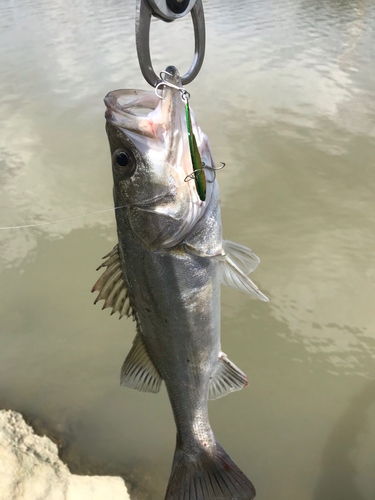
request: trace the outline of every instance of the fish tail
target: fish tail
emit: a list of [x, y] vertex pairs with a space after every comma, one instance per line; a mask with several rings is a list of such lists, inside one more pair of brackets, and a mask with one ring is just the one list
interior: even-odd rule
[[195, 454], [187, 453], [181, 450], [178, 441], [173, 463], [172, 470], [167, 489], [165, 500], [250, 500], [254, 498], [256, 494], [255, 488], [251, 482], [218, 443], [215, 445], [199, 451]]

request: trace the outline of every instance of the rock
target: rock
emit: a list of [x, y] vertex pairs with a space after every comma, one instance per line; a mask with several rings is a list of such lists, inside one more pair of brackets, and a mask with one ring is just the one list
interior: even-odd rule
[[31, 427], [27, 425], [19, 413], [12, 411], [0, 410], [0, 500], [130, 500], [129, 494], [122, 478], [106, 476], [80, 476], [71, 474], [68, 468], [59, 458], [57, 446], [48, 438], [35, 435]]

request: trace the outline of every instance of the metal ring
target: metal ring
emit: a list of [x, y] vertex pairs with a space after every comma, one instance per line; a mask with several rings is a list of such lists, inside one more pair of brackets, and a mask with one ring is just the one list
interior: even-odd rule
[[[145, 79], [151, 86], [155, 87], [160, 80], [153, 68], [151, 60], [149, 39], [150, 31], [151, 16], [155, 14], [147, 0], [137, 0], [136, 9], [136, 41], [137, 51], [140, 68]], [[181, 76], [181, 81], [182, 85], [188, 84], [196, 77], [199, 72], [203, 62], [205, 50], [205, 26], [202, 0], [197, 0], [190, 12], [193, 20], [195, 43], [194, 57], [191, 66], [185, 75]], [[176, 15], [175, 18], [183, 16], [181, 15]]]

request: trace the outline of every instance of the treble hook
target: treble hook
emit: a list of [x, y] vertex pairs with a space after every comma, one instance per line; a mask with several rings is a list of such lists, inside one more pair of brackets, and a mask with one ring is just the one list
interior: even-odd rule
[[[206, 163], [202, 162], [202, 166], [204, 169], [208, 169], [214, 172], [214, 177], [212, 181], [207, 180], [207, 182], [212, 183], [216, 180], [216, 171], [223, 169], [226, 165], [224, 162], [220, 162], [222, 166], [218, 167], [214, 167], [206, 165], [204, 164]], [[199, 168], [198, 170], [194, 170], [191, 174], [189, 174], [185, 177], [184, 182], [188, 182], [191, 180], [195, 179], [196, 176], [201, 174], [201, 170]]]

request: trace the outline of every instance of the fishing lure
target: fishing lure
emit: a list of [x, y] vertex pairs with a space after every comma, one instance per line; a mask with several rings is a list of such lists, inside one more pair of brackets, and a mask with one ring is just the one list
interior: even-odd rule
[[191, 123], [191, 119], [188, 99], [186, 97], [185, 102], [186, 117], [188, 134], [189, 144], [191, 159], [193, 167], [193, 171], [197, 192], [201, 201], [205, 201], [206, 197], [206, 177], [203, 168], [202, 162], [198, 148], [195, 136], [192, 130]]
[[[193, 172], [185, 177], [185, 183], [194, 178], [197, 192], [201, 201], [206, 201], [206, 178], [204, 168], [208, 168], [214, 171], [222, 168], [226, 165], [224, 163], [222, 167], [218, 168], [207, 166], [202, 162], [198, 148], [195, 136], [192, 129], [192, 124], [189, 105], [190, 94], [185, 89], [165, 80], [163, 74], [171, 74], [166, 71], [160, 73], [160, 81], [155, 87], [155, 93], [161, 100], [164, 96], [158, 92], [161, 86], [168, 86], [181, 92], [181, 97], [185, 105], [185, 110], [187, 126], [190, 154], [193, 168]], [[215, 174], [214, 180], [216, 177], [216, 172]]]

